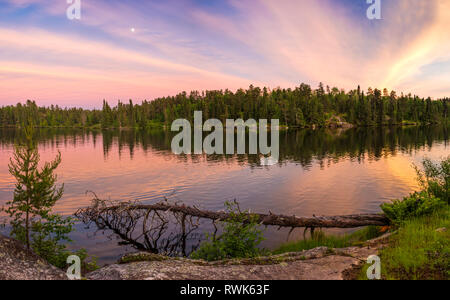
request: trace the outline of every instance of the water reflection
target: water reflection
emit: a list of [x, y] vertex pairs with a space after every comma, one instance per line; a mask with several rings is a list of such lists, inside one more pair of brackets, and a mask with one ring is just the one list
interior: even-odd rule
[[[90, 206], [90, 198], [85, 195], [86, 190], [94, 190], [101, 198], [123, 201], [137, 200], [146, 203], [154, 203], [173, 193], [175, 200], [209, 210], [221, 210], [225, 201], [238, 200], [243, 209], [250, 209], [254, 212], [292, 213], [298, 216], [327, 215], [338, 215], [379, 212], [379, 205], [385, 201], [404, 196], [417, 188], [411, 163], [419, 163], [424, 156], [437, 159], [449, 154], [448, 137], [448, 126], [388, 128], [356, 128], [348, 130], [304, 130], [280, 132], [280, 161], [277, 166], [265, 167], [260, 165], [260, 157], [253, 155], [217, 155], [177, 156], [172, 154], [170, 147], [173, 134], [162, 130], [144, 131], [126, 130], [106, 131], [90, 130], [42, 129], [35, 131], [42, 160], [49, 161], [61, 150], [63, 162], [58, 170], [59, 181], [65, 183], [65, 194], [56, 207], [56, 212], [71, 216], [78, 208]], [[117, 245], [117, 241], [101, 235], [92, 235], [95, 229], [86, 229], [80, 223], [72, 237], [77, 247], [85, 247], [93, 254], [99, 256], [101, 262], [111, 263], [122, 253], [129, 250], [130, 245]], [[13, 150], [13, 145], [20, 137], [20, 131], [12, 129], [0, 129], [0, 207], [13, 197], [14, 182], [8, 171], [7, 165]], [[268, 239], [263, 246], [272, 247], [285, 241], [286, 235], [270, 229], [265, 234]], [[212, 229], [201, 224], [196, 232], [200, 235]]]
[[[413, 126], [404, 128], [398, 127], [339, 129], [302, 130], [280, 131], [280, 163], [288, 161], [298, 163], [305, 167], [310, 166], [313, 160], [317, 160], [322, 164], [330, 161], [337, 162], [342, 158], [348, 158], [360, 161], [366, 158], [377, 159], [399, 153], [410, 153], [425, 147], [432, 148], [434, 143], [443, 141], [447, 146], [449, 126], [439, 126], [417, 127]], [[201, 159], [198, 155], [186, 156], [174, 156], [171, 152], [171, 143], [174, 133], [168, 131], [156, 129], [152, 130], [110, 130], [106, 131], [74, 129], [41, 129], [36, 131], [36, 139], [42, 149], [73, 146], [72, 147], [82, 146], [89, 144], [95, 148], [101, 142], [105, 159], [109, 157], [111, 151], [117, 149], [120, 159], [126, 149], [130, 159], [134, 159], [136, 148], [142, 149], [144, 153], [150, 151], [160, 153], [160, 155], [176, 157], [181, 161], [197, 162]], [[205, 155], [207, 162], [224, 162], [231, 161], [258, 167], [260, 162], [259, 157], [255, 155]], [[4, 148], [18, 141], [22, 135], [19, 130], [2, 128], [0, 132], [0, 145]]]
[[99, 206], [102, 201], [96, 198], [95, 205], [90, 209], [81, 209], [75, 214], [88, 228], [93, 225], [98, 230], [108, 234], [110, 238], [117, 238], [119, 241], [118, 246], [131, 246], [134, 250], [143, 251], [170, 256], [181, 256], [186, 257], [192, 253], [200, 244], [204, 237], [198, 230], [200, 226], [204, 227], [207, 226], [205, 220], [178, 212], [156, 210], [137, 210], [129, 209], [125, 206], [119, 206], [117, 209], [105, 210], [106, 206]]

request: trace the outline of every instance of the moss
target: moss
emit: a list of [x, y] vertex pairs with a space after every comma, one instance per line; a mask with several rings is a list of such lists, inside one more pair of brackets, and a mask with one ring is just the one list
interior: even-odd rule
[[165, 261], [171, 259], [171, 258], [165, 256], [149, 253], [139, 253], [137, 254], [127, 255], [123, 257], [119, 260], [119, 264], [125, 264], [139, 262], [144, 262], [161, 261]]
[[336, 251], [335, 250], [331, 248], [327, 248], [326, 255], [331, 255], [336, 254]]
[[256, 258], [244, 259], [240, 259], [228, 260], [213, 262], [209, 263], [204, 261], [192, 261], [196, 264], [200, 263], [206, 265], [215, 265], [213, 266], [222, 265], [270, 265], [281, 264], [285, 262], [291, 261], [293, 260], [285, 257], [254, 257]]
[[[245, 265], [249, 265], [247, 266], [256, 265], [280, 265], [288, 263], [288, 262], [301, 261], [316, 257], [315, 255], [311, 255], [308, 257], [304, 255], [299, 256], [298, 253], [287, 253], [282, 255], [264, 256], [257, 257], [253, 258], [241, 259], [234, 259], [211, 262], [208, 262], [204, 260], [189, 260], [192, 264], [203, 266], [222, 266]], [[326, 252], [319, 256], [326, 256], [328, 252]], [[331, 249], [332, 253], [335, 251]]]

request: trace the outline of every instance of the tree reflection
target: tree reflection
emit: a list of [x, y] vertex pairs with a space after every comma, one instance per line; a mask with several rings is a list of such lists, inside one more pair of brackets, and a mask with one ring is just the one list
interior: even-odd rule
[[[280, 165], [289, 162], [298, 163], [307, 169], [315, 160], [322, 164], [333, 162], [337, 162], [342, 159], [350, 159], [360, 161], [365, 159], [374, 160], [399, 153], [410, 153], [425, 148], [432, 148], [436, 142], [448, 142], [449, 124], [423, 127], [380, 127], [356, 128], [345, 130], [338, 129], [294, 130], [280, 132]], [[171, 153], [171, 143], [174, 133], [162, 129], [146, 130], [107, 130], [103, 131], [75, 129], [41, 129], [37, 130], [35, 138], [41, 147], [62, 147], [82, 145], [89, 143], [96, 147], [101, 139], [104, 155], [107, 159], [112, 149], [117, 149], [120, 158], [124, 153], [125, 149], [132, 160], [137, 149], [147, 152], [149, 151], [185, 162], [190, 161], [195, 162], [204, 159], [208, 162], [215, 163], [228, 163], [248, 164], [253, 167], [260, 167], [260, 155], [187, 155], [176, 156]], [[20, 135], [20, 130], [3, 128], [0, 132], [0, 144], [4, 146], [14, 143]]]

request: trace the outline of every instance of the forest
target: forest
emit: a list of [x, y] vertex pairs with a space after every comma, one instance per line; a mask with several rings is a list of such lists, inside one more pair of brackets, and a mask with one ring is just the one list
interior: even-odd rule
[[290, 127], [325, 127], [334, 121], [345, 122], [358, 126], [367, 126], [445, 123], [449, 121], [449, 98], [434, 100], [411, 95], [398, 94], [394, 91], [382, 90], [369, 88], [366, 92], [359, 88], [347, 92], [341, 89], [326, 87], [321, 83], [317, 89], [313, 89], [310, 85], [302, 84], [294, 89], [270, 89], [251, 86], [247, 89], [240, 89], [235, 92], [228, 90], [182, 92], [175, 96], [162, 97], [149, 101], [145, 100], [140, 104], [134, 104], [132, 100], [125, 102], [120, 101], [114, 106], [104, 100], [102, 109], [62, 108], [57, 105], [46, 107], [39, 107], [35, 101], [28, 100], [24, 105], [20, 103], [15, 106], [1, 106], [0, 111], [0, 127], [14, 127], [31, 122], [37, 127], [124, 128], [146, 128], [164, 125], [169, 126], [175, 119], [182, 118], [193, 121], [194, 111], [202, 111], [204, 119], [216, 118], [222, 121], [229, 119], [269, 119], [280, 119], [280, 124]]

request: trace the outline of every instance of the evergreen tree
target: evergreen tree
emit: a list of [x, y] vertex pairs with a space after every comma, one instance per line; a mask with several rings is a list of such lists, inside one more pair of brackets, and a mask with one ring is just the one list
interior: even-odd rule
[[61, 161], [60, 153], [52, 162], [44, 164], [42, 168], [39, 168], [40, 157], [36, 146], [33, 141], [33, 127], [30, 125], [25, 127], [25, 141], [23, 144], [16, 146], [13, 157], [10, 161], [9, 167], [9, 171], [16, 180], [13, 200], [7, 202], [7, 209], [4, 209], [11, 219], [10, 224], [12, 228], [11, 235], [25, 244], [28, 249], [33, 249], [37, 254], [46, 259], [51, 263], [55, 262], [55, 257], [59, 255], [65, 247], [59, 243], [64, 240], [69, 241], [67, 234], [71, 232], [73, 223], [72, 218], [64, 219], [60, 215], [52, 214], [52, 209], [56, 202], [62, 198], [64, 186], [58, 188], [56, 185], [57, 177], [54, 173]]
[[[125, 104], [120, 101], [112, 108], [105, 99], [101, 110], [63, 109], [57, 106], [38, 107], [34, 101], [28, 101], [23, 105], [0, 107], [0, 126], [18, 126], [29, 121], [42, 127], [88, 127], [93, 126], [105, 128], [145, 128], [156, 123], [168, 125], [175, 119], [184, 118], [192, 122], [194, 111], [202, 111], [204, 119], [216, 118], [222, 120], [229, 119], [279, 119], [281, 124], [291, 126], [321, 126], [333, 116], [338, 116], [349, 123], [368, 126], [385, 125], [387, 115], [391, 125], [400, 124], [405, 120], [423, 124], [449, 122], [449, 98], [439, 100], [423, 99], [410, 94], [397, 97], [395, 91], [382, 90], [369, 88], [366, 95], [360, 88], [346, 92], [335, 87], [325, 89], [322, 83], [315, 91], [308, 85], [303, 83], [294, 89], [285, 89], [277, 88], [272, 90], [251, 86], [246, 90], [240, 89], [233, 93], [229, 90], [209, 91], [203, 92], [193, 91], [189, 94], [182, 92], [175, 96], [158, 98], [151, 101], [144, 100], [141, 104], [135, 104], [132, 100]], [[299, 113], [303, 114], [303, 122]]]

